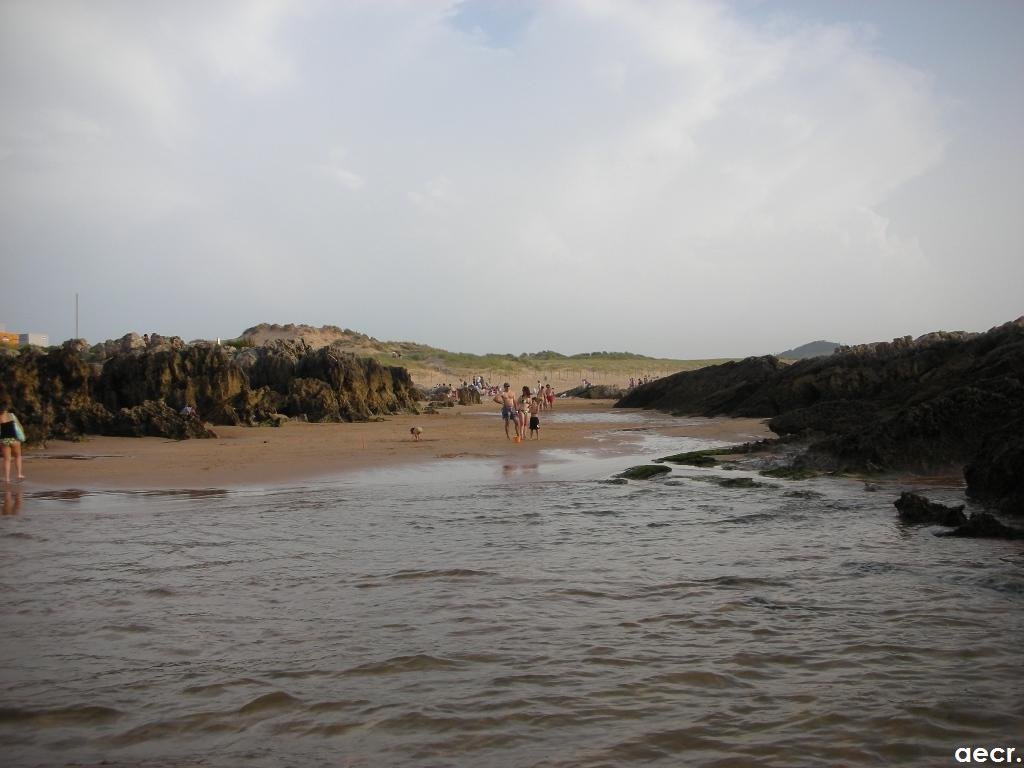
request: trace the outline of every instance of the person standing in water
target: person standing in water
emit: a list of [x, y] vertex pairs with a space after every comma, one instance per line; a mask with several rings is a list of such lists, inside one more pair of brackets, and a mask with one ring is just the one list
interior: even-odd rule
[[16, 480], [21, 481], [25, 479], [22, 468], [22, 459], [21, 444], [24, 438], [24, 434], [14, 414], [9, 411], [10, 405], [7, 401], [0, 405], [0, 449], [2, 447], [4, 483], [10, 483], [10, 469], [12, 454], [15, 460]]

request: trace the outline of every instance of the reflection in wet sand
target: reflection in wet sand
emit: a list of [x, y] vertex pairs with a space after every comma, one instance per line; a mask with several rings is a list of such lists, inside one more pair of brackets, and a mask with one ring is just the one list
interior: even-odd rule
[[13, 489], [8, 488], [4, 493], [3, 506], [2, 515], [17, 515], [20, 511], [22, 503], [22, 491], [19, 489]]

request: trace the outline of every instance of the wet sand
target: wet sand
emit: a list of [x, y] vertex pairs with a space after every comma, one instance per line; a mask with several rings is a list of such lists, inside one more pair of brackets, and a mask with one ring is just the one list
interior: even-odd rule
[[[523, 459], [547, 448], [583, 448], [595, 434], [630, 427], [622, 423], [623, 409], [612, 409], [612, 401], [570, 399], [556, 402], [555, 415], [566, 412], [586, 417], [579, 421], [559, 422], [547, 411], [541, 413], [540, 440], [517, 443], [506, 440], [497, 404], [448, 408], [435, 415], [398, 415], [379, 422], [343, 424], [315, 424], [290, 422], [279, 428], [215, 427], [218, 439], [176, 441], [159, 438], [90, 437], [83, 442], [50, 441], [46, 448], [25, 451], [26, 490], [59, 488], [108, 489], [201, 489], [275, 485], [339, 475], [347, 471], [428, 461], [456, 460], [463, 458]], [[680, 425], [657, 430], [662, 434], [738, 443], [770, 435], [762, 419], [682, 419]], [[416, 442], [409, 433], [412, 426], [422, 427], [422, 438]]]

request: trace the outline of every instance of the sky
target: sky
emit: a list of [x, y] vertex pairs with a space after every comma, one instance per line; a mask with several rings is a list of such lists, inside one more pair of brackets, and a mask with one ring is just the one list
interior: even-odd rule
[[10, 331], [47, 333], [52, 344], [70, 338], [77, 334], [93, 343], [134, 331], [197, 338], [234, 337], [257, 322], [333, 324], [385, 340], [416, 341], [463, 353], [626, 351], [680, 359], [774, 353], [815, 339], [859, 343], [942, 330], [980, 331], [1024, 315], [1024, 3], [1013, 0], [358, 0], [0, 1], [0, 322]]

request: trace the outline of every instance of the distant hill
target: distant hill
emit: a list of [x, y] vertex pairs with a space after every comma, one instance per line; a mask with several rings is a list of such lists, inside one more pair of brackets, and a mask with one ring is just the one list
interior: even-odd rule
[[295, 340], [302, 339], [313, 348], [317, 348], [342, 341], [345, 346], [366, 354], [390, 351], [387, 344], [364, 334], [348, 329], [343, 329], [337, 326], [329, 325], [318, 327], [302, 324], [288, 324], [284, 325], [263, 323], [244, 330], [241, 337], [257, 347], [275, 339]]
[[839, 345], [838, 343], [829, 341], [817, 340], [777, 354], [776, 357], [795, 360], [827, 356], [831, 355]]
[[725, 360], [680, 360], [657, 358], [626, 352], [602, 351], [566, 355], [550, 350], [515, 355], [506, 353], [475, 354], [454, 352], [419, 343], [404, 341], [383, 341], [359, 332], [330, 325], [318, 327], [302, 324], [273, 324], [263, 323], [246, 329], [239, 338], [227, 342], [237, 346], [260, 346], [276, 339], [301, 339], [314, 348], [330, 345], [360, 356], [371, 357], [386, 365], [397, 365], [407, 368], [418, 385], [471, 379], [474, 375], [483, 374], [490, 381], [516, 378], [531, 382], [544, 378], [574, 387], [583, 377], [595, 383], [613, 383], [622, 387], [630, 378], [655, 377], [718, 363]]

